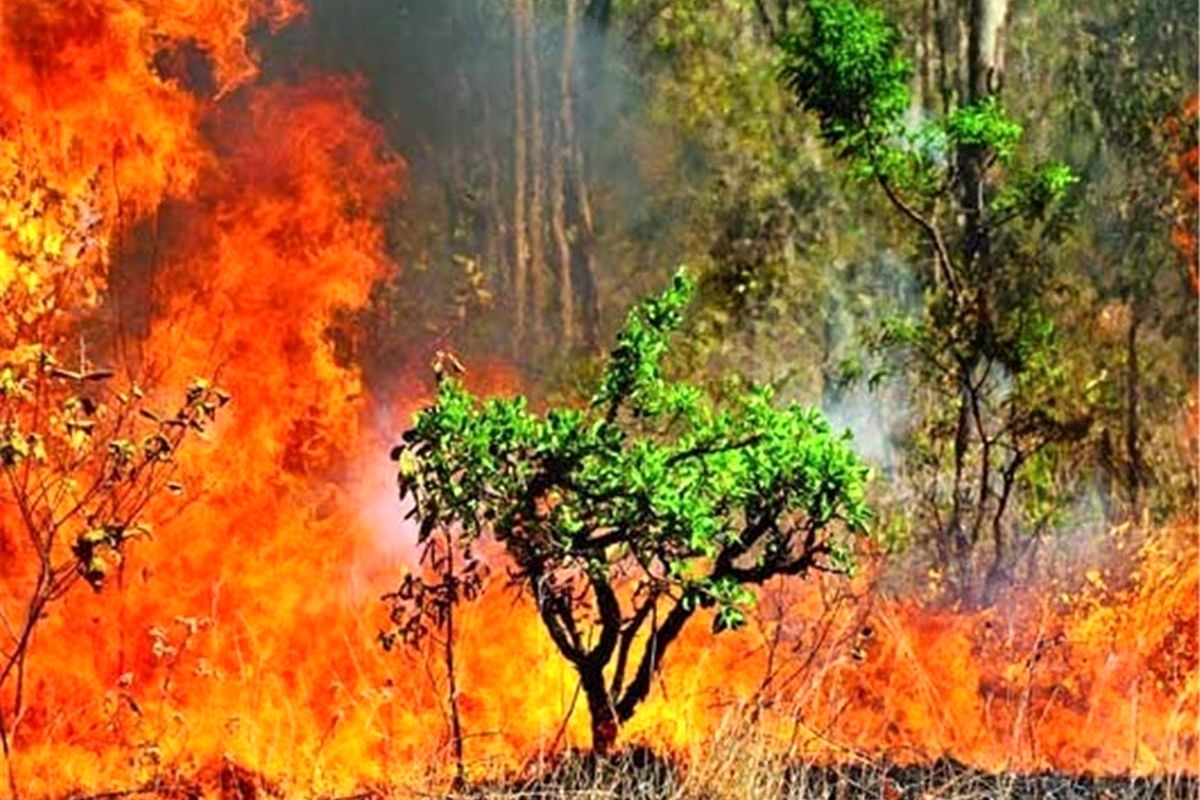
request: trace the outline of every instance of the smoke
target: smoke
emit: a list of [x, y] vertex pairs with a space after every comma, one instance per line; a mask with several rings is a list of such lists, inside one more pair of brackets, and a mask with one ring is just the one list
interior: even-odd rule
[[888, 480], [897, 475], [903, 464], [903, 439], [911, 427], [913, 414], [908, 355], [898, 350], [882, 350], [871, 343], [882, 320], [889, 317], [914, 318], [920, 316], [924, 297], [913, 267], [885, 243], [873, 241], [863, 258], [835, 264], [825, 311], [827, 350], [824, 386], [820, 406], [835, 428], [848, 429], [854, 437], [856, 451]]
[[[561, 8], [531, 3], [531, 45], [527, 52], [517, 46], [512, 7], [481, 0], [350, 0], [314, 4], [305, 20], [264, 43], [264, 76], [285, 81], [312, 71], [361, 75], [366, 89], [365, 111], [385, 129], [390, 145], [404, 156], [410, 168], [409, 188], [389, 227], [389, 243], [396, 261], [406, 266], [401, 277], [379, 284], [369, 307], [344, 319], [354, 344], [346, 350], [364, 369], [369, 386], [379, 395], [391, 395], [407, 373], [420, 372], [437, 348], [453, 347], [469, 364], [503, 361], [517, 366], [535, 391], [575, 351], [565, 340], [559, 300], [560, 265], [552, 218], [554, 170], [570, 159], [558, 137], [563, 110], [564, 26]], [[648, 235], [654, 197], [634, 142], [651, 139], [644, 87], [631, 69], [621, 36], [580, 18], [570, 83], [574, 127], [585, 166], [582, 180], [593, 204], [595, 287], [590, 287], [579, 263], [573, 263], [577, 325], [586, 326], [589, 303], [598, 306], [597, 340], [602, 344], [625, 308], [609, 308], [607, 299], [618, 293], [625, 303], [657, 285], [673, 268], [681, 252], [659, 244], [670, 237]], [[527, 310], [531, 335], [518, 338], [513, 284], [516, 115], [514, 72], [517, 58], [524, 75], [528, 205], [535, 174], [543, 183], [542, 231], [531, 233], [547, 264]], [[577, 259], [588, 248], [573, 193], [567, 189], [564, 214]], [[638, 249], [658, 248], [652, 259], [638, 258]]]
[[898, 425], [906, 418], [908, 412], [903, 403], [882, 403], [879, 394], [862, 385], [856, 385], [839, 395], [837, 400], [825, 406], [823, 410], [830, 423], [835, 429], [848, 431], [852, 435], [856, 453], [885, 476], [890, 476], [899, 468], [901, 456], [896, 438]]

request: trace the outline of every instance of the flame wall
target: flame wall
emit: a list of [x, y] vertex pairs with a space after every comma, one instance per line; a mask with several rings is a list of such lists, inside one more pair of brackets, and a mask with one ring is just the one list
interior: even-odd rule
[[[376, 599], [410, 555], [396, 512], [386, 439], [375, 433], [381, 415], [397, 430], [423, 394], [415, 381], [398, 397], [370, 398], [358, 371], [328, 331], [338, 311], [362, 307], [373, 283], [396, 268], [385, 249], [384, 228], [403, 187], [404, 164], [360, 107], [361, 79], [319, 75], [271, 85], [258, 80], [250, 33], [275, 29], [304, 14], [296, 3], [246, 0], [4, 0], [0, 16], [0, 154], [7, 163], [35, 164], [57, 193], [85, 202], [96, 214], [100, 259], [95, 266], [97, 289], [112, 283], [101, 315], [131, 339], [108, 342], [113, 355], [138, 353], [131, 367], [163, 387], [179, 386], [196, 374], [217, 374], [235, 402], [210, 443], [188, 448], [183, 502], [161, 509], [169, 524], [134, 552], [115, 587], [100, 597], [73, 595], [54, 609], [35, 640], [27, 708], [17, 730], [17, 775], [33, 796], [126, 786], [168, 774], [202, 774], [230, 761], [270, 777], [296, 792], [342, 790], [373, 781], [399, 781], [444, 764], [446, 738], [439, 663], [429, 654], [384, 655], [374, 642], [383, 609]], [[1169, 553], [1150, 554], [1150, 573], [1125, 588], [1068, 604], [1042, 596], [1015, 598], [1008, 615], [931, 613], [902, 602], [850, 603], [828, 612], [816, 588], [772, 596], [787, 609], [786, 620], [713, 643], [699, 622], [671, 654], [664, 678], [625, 735], [687, 752], [697, 749], [731, 707], [758, 695], [762, 724], [785, 745], [824, 759], [854, 753], [914, 760], [949, 754], [980, 765], [1123, 771], [1196, 769], [1196, 552], [1180, 535]], [[462, 703], [473, 764], [510, 766], [547, 748], [587, 740], [582, 704], [564, 727], [576, 686], [527, 607], [496, 591], [464, 613], [460, 645]], [[498, 369], [472, 371], [490, 386], [514, 384]]]

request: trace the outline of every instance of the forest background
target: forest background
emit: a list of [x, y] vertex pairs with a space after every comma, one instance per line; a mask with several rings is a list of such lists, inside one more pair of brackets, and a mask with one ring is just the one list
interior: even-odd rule
[[[1196, 497], [1195, 442], [1186, 430], [1196, 388], [1195, 114], [1196, 25], [1187, 4], [1156, 0], [1128, 4], [928, 0], [882, 3], [909, 71], [904, 127], [912, 133], [971, 107], [973, 42], [995, 42], [990, 85], [1019, 141], [992, 170], [984, 203], [999, 210], [1006, 186], [1028, 186], [1047, 165], [1064, 169], [1052, 203], [1023, 210], [1021, 224], [997, 234], [996, 281], [1019, 300], [997, 309], [998, 327], [1011, 326], [1010, 350], [979, 376], [976, 422], [967, 419], [968, 399], [937, 375], [936, 350], [951, 346], [953, 320], [935, 314], [934, 252], [872, 182], [834, 157], [815, 114], [806, 114], [782, 76], [781, 38], [808, 23], [803, 5], [785, 0], [535, 0], [384, 4], [364, 1], [312, 8], [313, 19], [268, 46], [298, 49], [325, 68], [370, 74], [369, 91], [410, 171], [407, 196], [396, 212], [392, 244], [405, 266], [404, 277], [377, 287], [371, 306], [345, 322], [341, 344], [377, 387], [426, 364], [437, 349], [453, 349], [466, 364], [506, 362], [537, 400], [578, 400], [627, 308], [685, 263], [700, 277], [700, 292], [675, 369], [691, 378], [728, 373], [775, 385], [783, 398], [814, 404], [855, 435], [856, 448], [875, 466], [876, 539], [899, 565], [891, 580], [934, 596], [986, 602], [1001, 586], [1053, 573], [1116, 523], [1166, 521], [1192, 509]], [[948, 545], [960, 505], [994, 521], [958, 546]], [[943, 223], [950, 237], [969, 223], [952, 210]]]

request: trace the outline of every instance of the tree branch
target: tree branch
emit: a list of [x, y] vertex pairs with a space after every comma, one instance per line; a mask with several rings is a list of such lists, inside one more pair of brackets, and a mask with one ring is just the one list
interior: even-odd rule
[[703, 444], [699, 444], [685, 450], [675, 453], [666, 460], [666, 466], [672, 466], [682, 461], [692, 458], [703, 457], [719, 453], [743, 449], [753, 445], [762, 439], [758, 434], [742, 440], [722, 443], [711, 442]]
[[815, 560], [821, 555], [828, 555], [831, 551], [827, 544], [818, 544], [806, 549], [802, 554], [787, 562], [768, 562], [752, 567], [743, 568], [732, 566], [718, 575], [714, 571], [714, 577], [730, 577], [739, 583], [760, 585], [771, 578], [779, 576], [793, 576], [801, 574], [811, 569], [834, 572], [838, 571], [828, 566], [823, 566]]
[[576, 665], [581, 664], [585, 659], [577, 633], [565, 624], [561, 618], [569, 615], [563, 611], [556, 595], [544, 591], [544, 576], [540, 573], [530, 573], [529, 580], [540, 615], [555, 645], [568, 661]]
[[615, 668], [610, 691], [613, 696], [619, 695], [623, 687], [629, 651], [641, 628], [654, 609], [661, 594], [661, 589], [652, 589], [645, 600], [622, 630]]
[[668, 647], [677, 637], [694, 612], [694, 606], [681, 598], [669, 611], [661, 626], [654, 630], [647, 641], [634, 678], [629, 684], [623, 695], [616, 703], [617, 719], [622, 722], [626, 721], [631, 717], [636, 706], [648, 694], [653, 676], [661, 663], [662, 657]]
[[618, 644], [621, 626], [621, 612], [619, 602], [611, 586], [606, 580], [593, 577], [589, 577], [601, 622], [601, 631], [598, 643], [587, 656], [588, 660], [602, 667], [607, 664]]
[[918, 212], [899, 195], [884, 176], [876, 168], [875, 173], [877, 181], [890, 201], [900, 212], [921, 229], [934, 247], [939, 270], [945, 278], [953, 299], [957, 304], [959, 297], [959, 288], [957, 278], [953, 272], [951, 259], [941, 233], [931, 222]]

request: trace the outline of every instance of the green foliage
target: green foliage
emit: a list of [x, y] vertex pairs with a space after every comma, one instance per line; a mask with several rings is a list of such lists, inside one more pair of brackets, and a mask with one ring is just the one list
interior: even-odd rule
[[1012, 158], [1023, 135], [1022, 126], [1008, 118], [1007, 113], [994, 96], [989, 96], [978, 103], [961, 107], [953, 111], [945, 122], [945, 132], [950, 142], [959, 147], [977, 147], [989, 151], [1004, 162]]
[[[461, 525], [465, 536], [474, 538], [490, 528], [524, 566], [541, 572], [562, 567], [606, 569], [628, 557], [722, 606], [744, 601], [747, 595], [722, 589], [737, 577], [761, 580], [794, 563], [795, 535], [814, 535], [841, 520], [849, 533], [863, 531], [868, 516], [862, 497], [866, 474], [846, 443], [817, 412], [796, 405], [777, 409], [767, 389], [748, 390], [726, 408], [716, 408], [698, 387], [665, 379], [661, 362], [693, 288], [681, 273], [667, 292], [638, 306], [628, 317], [589, 410], [555, 408], [540, 416], [531, 412], [524, 397], [478, 401], [454, 378], [442, 381], [435, 405], [421, 412], [397, 453], [402, 497], [414, 500], [413, 515], [422, 522], [421, 541], [440, 525]], [[763, 547], [753, 570], [696, 572], [686, 568], [696, 559], [717, 557], [732, 546], [748, 547], [747, 534]], [[828, 540], [816, 549], [828, 555]]]
[[[833, 410], [867, 384], [878, 390], [869, 412], [904, 451], [887, 451], [897, 477], [886, 489], [914, 544], [926, 545], [952, 506], [953, 443], [966, 373], [979, 385], [982, 435], [972, 421], [965, 504], [996, 502], [1000, 468], [981, 479], [980, 435], [999, 441], [989, 454], [995, 468], [1017, 450], [1047, 462], [1045, 492], [1020, 476], [1003, 524], [1018, 539], [1052, 516], [1033, 509], [1094, 507], [1094, 487], [1129, 473], [1128, 441], [1141, 441], [1146, 475], [1191, 488], [1193, 471], [1177, 459], [1177, 418], [1195, 374], [1194, 310], [1168, 230], [1181, 213], [1165, 117], [1179, 109], [1194, 82], [1196, 30], [1188, 9], [1170, 0], [1014, 4], [1004, 30], [1003, 95], [968, 103], [969, 4], [761, 0], [614, 0], [608, 24], [587, 30], [578, 107], [593, 182], [600, 284], [595, 287], [607, 324], [663, 273], [643, 265], [684, 261], [696, 265], [696, 308], [673, 349], [674, 374], [738, 376], [777, 386], [779, 398], [820, 401]], [[394, 231], [411, 267], [379, 304], [390, 324], [372, 343], [345, 352], [382, 353], [368, 377], [386, 380], [410, 349], [381, 343], [407, 342], [415, 321], [451, 305], [465, 256], [477, 264], [496, 303], [473, 303], [448, 338], [474, 359], [509, 339], [513, 286], [500, 280], [513, 244], [502, 232], [511, 224], [511, 5], [481, 0], [449, 0], [437, 8], [406, 0], [387, 28], [347, 24], [372, 36], [367, 45], [327, 48], [369, 62], [350, 66], [390, 78], [385, 89], [418, 110], [391, 130], [403, 149], [430, 153], [414, 162], [409, 210]], [[548, 396], [582, 402], [599, 391], [601, 359], [564, 356], [551, 324], [540, 347], [524, 347], [516, 359], [535, 406]], [[960, 297], [937, 271], [930, 237], [890, 210], [880, 180], [942, 236]], [[536, 5], [543, 70], [554, 73], [562, 3]], [[1042, 439], [1089, 415], [1095, 421], [1088, 441], [1041, 445]], [[965, 191], [962, 166], [978, 154], [980, 192]], [[1126, 436], [1131, 399], [1140, 397], [1141, 432]], [[545, 85], [543, 118], [554, 125], [556, 88]], [[1174, 502], [1149, 500], [1164, 515], [1195, 493], [1183, 490]], [[1128, 351], [1129, 317], [1137, 322], [1133, 357]], [[1125, 391], [1136, 364], [1142, 390]], [[713, 384], [709, 389], [735, 398], [741, 390]], [[410, 47], [376, 47], [401, 36]], [[978, 197], [981, 209], [965, 208], [963, 196]], [[932, 32], [919, 45], [907, 33]]]
[[1029, 220], [1042, 220], [1050, 208], [1064, 199], [1069, 189], [1080, 181], [1079, 176], [1068, 166], [1059, 162], [1052, 162], [1031, 170], [1019, 172], [998, 193], [992, 204], [993, 211], [998, 215], [1014, 214]]
[[[653, 138], [627, 140], [648, 145], [630, 152], [640, 171], [651, 178], [646, 195], [654, 212], [613, 263], [612, 308], [626, 308], [645, 287], [646, 263], [685, 262], [693, 265], [697, 281], [696, 303], [674, 355], [676, 365], [697, 375], [736, 374], [750, 381], [775, 384], [789, 396], [814, 397], [820, 390], [825, 341], [823, 312], [838, 284], [834, 274], [841, 264], [832, 256], [839, 242], [861, 242], [861, 237], [846, 226], [848, 194], [856, 188], [828, 178], [828, 168], [810, 120], [791, 112], [795, 99], [778, 79], [780, 63], [771, 41], [786, 25], [766, 26], [753, 3], [742, 0], [680, 0], [664, 10], [659, 0], [620, 0], [613, 39], [628, 40], [638, 67], [645, 65], [646, 105], [650, 118], [660, 127]], [[653, 40], [671, 43], [666, 50], [654, 50]], [[798, 352], [813, 354], [804, 360], [791, 357]], [[620, 264], [631, 267], [627, 278]]]
[[798, 96], [803, 106], [819, 117], [822, 134], [841, 156], [856, 159], [870, 157], [875, 148], [899, 132], [902, 118], [910, 103], [908, 84], [912, 71], [911, 63], [896, 54], [900, 40], [899, 31], [883, 13], [851, 0], [814, 0], [806, 4], [808, 27], [788, 34], [781, 41], [785, 57], [781, 72], [785, 82]]
[[[412, 502], [410, 517], [420, 522], [418, 538], [423, 545], [438, 533], [453, 531], [465, 549], [487, 532], [503, 545], [516, 566], [519, 583], [538, 604], [556, 645], [578, 667], [608, 664], [613, 648], [588, 651], [576, 632], [586, 614], [576, 586], [581, 582], [592, 589], [601, 630], [621, 631], [664, 602], [685, 619], [698, 607], [715, 607], [714, 631], [739, 627], [753, 595], [745, 586], [814, 569], [844, 572], [851, 568], [852, 537], [864, 531], [869, 517], [864, 497], [867, 474], [843, 435], [835, 434], [819, 412], [797, 405], [777, 406], [770, 390], [752, 387], [719, 404], [695, 385], [666, 378], [663, 362], [694, 285], [681, 271], [667, 290], [632, 309], [588, 408], [557, 407], [535, 414], [524, 397], [477, 399], [455, 378], [442, 379], [435, 404], [421, 411], [395, 452], [401, 497]], [[614, 587], [630, 590], [635, 608], [627, 612], [615, 605]], [[653, 671], [668, 638], [645, 653]], [[630, 713], [640, 695], [613, 701]]]

